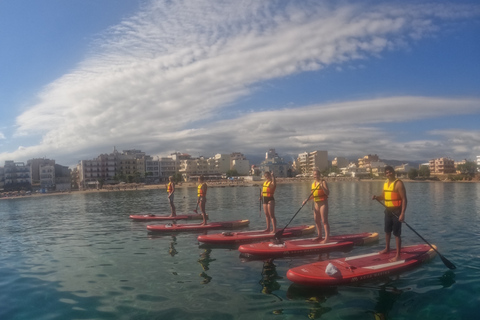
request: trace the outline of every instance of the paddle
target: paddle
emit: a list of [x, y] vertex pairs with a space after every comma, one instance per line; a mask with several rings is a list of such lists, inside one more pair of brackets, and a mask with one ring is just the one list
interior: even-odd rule
[[260, 188], [259, 206], [259, 217], [261, 217], [262, 209], [263, 200], [262, 193], [262, 188]]
[[194, 213], [198, 213], [197, 209], [198, 209], [199, 202], [197, 200], [197, 202], [195, 210], [193, 210]]
[[274, 236], [276, 241], [279, 242], [281, 241], [280, 238], [283, 234], [284, 231], [287, 227], [293, 220], [295, 217], [300, 211], [304, 206], [313, 194], [319, 187], [321, 184], [321, 182], [313, 189], [308, 197], [294, 215], [284, 228], [279, 231], [276, 232]]
[[[404, 221], [401, 222], [404, 223], [409, 228], [427, 244], [438, 254], [444, 264], [450, 269], [456, 269], [456, 266], [446, 258], [432, 245], [417, 232], [406, 222]], [[386, 208], [387, 208], [384, 203], [383, 203], [378, 199], [374, 199], [376, 200], [382, 205]], [[392, 213], [392, 215], [396, 217], [398, 219], [399, 217]]]

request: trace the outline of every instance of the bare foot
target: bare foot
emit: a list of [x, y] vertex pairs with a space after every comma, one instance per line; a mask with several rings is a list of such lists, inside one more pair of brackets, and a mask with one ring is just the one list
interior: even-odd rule
[[383, 250], [378, 253], [381, 254], [385, 254], [389, 253], [390, 250], [388, 249], [383, 249]]
[[321, 236], [319, 237], [313, 238], [312, 240], [313, 242], [317, 242], [323, 239], [322, 238]]
[[389, 262], [395, 262], [400, 260], [400, 256], [396, 255], [396, 256], [390, 259], [389, 258]]
[[270, 229], [266, 229], [262, 231], [265, 233], [269, 233], [270, 231]]
[[329, 242], [329, 240], [330, 239], [326, 238], [323, 240], [319, 242], [322, 244], [324, 244]]

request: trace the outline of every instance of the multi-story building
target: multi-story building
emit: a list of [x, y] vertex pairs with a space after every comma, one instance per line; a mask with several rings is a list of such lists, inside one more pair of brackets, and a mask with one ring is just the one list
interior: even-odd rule
[[359, 158], [358, 161], [358, 167], [366, 169], [367, 171], [371, 171], [371, 163], [374, 162], [379, 162], [380, 160], [377, 154], [373, 155], [370, 154], [363, 157], [364, 158]]
[[265, 172], [270, 171], [268, 172], [273, 172], [276, 177], [288, 177], [291, 172], [291, 164], [285, 162], [283, 158], [279, 157], [275, 150], [276, 149], [270, 149], [266, 154], [266, 159], [260, 164], [259, 169], [263, 177]]
[[67, 166], [63, 166], [58, 164], [55, 164], [55, 190], [58, 191], [71, 191], [72, 187], [71, 180], [71, 171]]
[[5, 176], [4, 175], [4, 168], [2, 167], [0, 167], [0, 190], [3, 189], [4, 185]]
[[[177, 162], [177, 156], [173, 157], [173, 154], [172, 157], [163, 157], [159, 158], [159, 180], [160, 182], [164, 182], [168, 181], [169, 176], [174, 176], [177, 171], [177, 167], [179, 166], [179, 161], [181, 160], [178, 160], [178, 165]], [[190, 157], [189, 154], [188, 157]]]
[[29, 166], [30, 170], [31, 183], [33, 188], [45, 188], [50, 189], [54, 188], [55, 184], [55, 160], [53, 160], [42, 158], [35, 158], [27, 161], [27, 166]]
[[332, 167], [343, 168], [347, 167], [349, 164], [349, 160], [343, 157], [336, 157], [332, 162]]
[[430, 173], [433, 174], [447, 174], [456, 173], [455, 164], [454, 165], [454, 160], [447, 158], [443, 157], [445, 158], [441, 158], [433, 159], [429, 161], [429, 165]]
[[19, 190], [23, 189], [30, 190], [31, 188], [30, 168], [22, 162], [15, 162], [10, 160], [5, 162], [4, 169], [4, 190], [8, 191], [13, 190]]
[[159, 182], [160, 180], [160, 162], [158, 158], [156, 159], [150, 156], [146, 156], [145, 159], [145, 180], [148, 182]]
[[248, 175], [250, 171], [250, 163], [243, 154], [238, 152], [235, 152], [230, 155], [230, 170], [236, 170], [239, 175]]
[[318, 150], [311, 152], [305, 152], [298, 155], [296, 162], [296, 167], [297, 173], [301, 174], [304, 176], [313, 175], [313, 170], [317, 169], [321, 171], [325, 171], [328, 167], [328, 151], [322, 151]]

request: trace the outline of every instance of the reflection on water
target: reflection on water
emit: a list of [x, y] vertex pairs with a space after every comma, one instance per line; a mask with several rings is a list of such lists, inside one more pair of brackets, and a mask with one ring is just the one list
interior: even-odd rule
[[179, 252], [175, 249], [176, 241], [176, 236], [172, 236], [172, 241], [170, 242], [169, 253], [172, 257], [176, 255]]
[[[33, 319], [244, 319], [269, 319], [280, 313], [279, 319], [370, 319], [382, 315], [387, 319], [475, 319], [480, 312], [478, 297], [480, 290], [480, 256], [475, 246], [480, 240], [480, 183], [406, 183], [409, 205], [406, 218], [409, 224], [458, 267], [455, 272], [448, 270], [438, 257], [420, 267], [390, 279], [382, 279], [375, 287], [347, 288], [297, 288], [285, 276], [289, 268], [321, 260], [371, 253], [384, 247], [383, 226], [383, 209], [370, 198], [382, 189], [383, 181], [330, 182], [330, 219], [332, 234], [380, 232], [379, 244], [354, 247], [351, 252], [333, 252], [327, 255], [313, 255], [279, 259], [265, 262], [240, 260], [238, 251], [233, 248], [198, 248], [197, 233], [147, 234], [145, 222], [131, 222], [127, 215], [142, 212], [165, 214], [171, 212], [163, 189], [67, 195], [5, 200], [0, 200], [0, 302], [0, 319], [28, 320]], [[263, 215], [259, 217], [258, 187], [212, 188], [209, 192], [208, 210], [213, 220], [251, 219], [249, 229], [261, 229], [265, 223]], [[279, 184], [276, 211], [279, 227], [285, 226], [310, 192], [310, 182], [295, 184]], [[176, 203], [179, 212], [192, 212], [196, 203], [196, 188], [179, 188]], [[313, 224], [312, 211], [305, 207], [295, 218], [291, 225]], [[421, 243], [421, 239], [405, 227], [402, 236], [405, 245]], [[198, 262], [201, 266], [200, 282]]]
[[207, 284], [213, 279], [204, 271], [208, 271], [209, 269], [210, 262], [216, 261], [216, 259], [211, 259], [210, 254], [213, 251], [209, 248], [206, 248], [200, 255], [200, 259], [198, 259], [198, 261], [204, 270], [200, 275], [203, 279], [202, 284]]
[[382, 286], [378, 293], [378, 300], [375, 306], [373, 313], [373, 318], [376, 320], [385, 320], [389, 319], [389, 313], [392, 309], [396, 301], [403, 292], [394, 287], [388, 288], [388, 291], [386, 286]]
[[273, 259], [271, 259], [263, 262], [263, 266], [261, 274], [262, 277], [259, 283], [262, 287], [261, 292], [265, 294], [270, 294], [274, 291], [279, 290], [281, 286], [280, 285], [277, 280], [284, 278], [279, 276], [277, 272], [275, 264], [273, 263]]

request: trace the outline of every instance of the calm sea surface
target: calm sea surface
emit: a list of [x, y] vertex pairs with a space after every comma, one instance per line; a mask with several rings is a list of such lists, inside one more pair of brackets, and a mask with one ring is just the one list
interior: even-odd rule
[[[414, 270], [395, 277], [357, 286], [314, 290], [294, 285], [285, 277], [289, 268], [327, 258], [319, 255], [275, 260], [271, 263], [260, 261], [243, 261], [235, 248], [203, 248], [196, 239], [199, 233], [180, 233], [176, 235], [153, 235], [146, 232], [147, 222], [131, 222], [127, 215], [146, 212], [168, 214], [169, 208], [164, 189], [63, 195], [0, 200], [0, 319], [215, 319], [381, 319], [382, 314], [386, 319], [478, 319], [480, 311], [480, 184], [476, 183], [406, 183], [409, 202], [405, 221], [430, 242], [437, 245], [440, 252], [458, 267], [454, 271], [447, 269], [439, 257]], [[374, 245], [354, 248], [351, 252], [330, 253], [330, 259], [380, 250], [384, 245], [382, 206], [369, 198], [381, 192], [382, 182], [330, 182], [330, 221], [332, 234], [380, 232], [380, 241]], [[245, 230], [265, 228], [265, 220], [259, 214], [258, 187], [209, 188], [207, 210], [212, 221], [250, 218], [250, 226]], [[284, 227], [309, 193], [309, 184], [279, 184], [276, 194], [278, 225]], [[196, 188], [185, 188], [176, 190], [175, 200], [179, 212], [192, 213], [195, 208]], [[313, 224], [311, 208], [308, 203], [290, 225]], [[404, 225], [403, 238], [405, 246], [424, 242]]]

